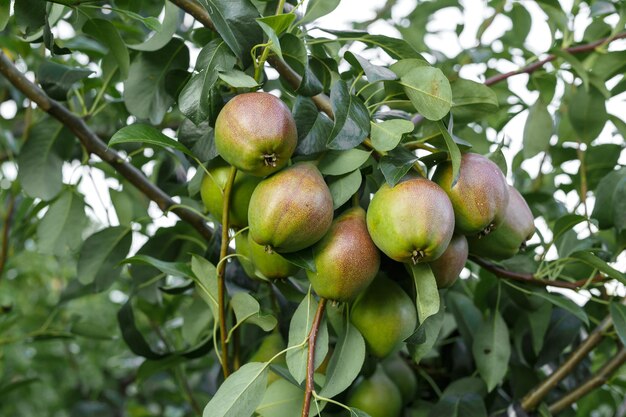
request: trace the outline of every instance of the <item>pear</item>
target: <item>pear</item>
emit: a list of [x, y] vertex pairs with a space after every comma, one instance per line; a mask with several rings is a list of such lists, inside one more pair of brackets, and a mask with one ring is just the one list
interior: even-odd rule
[[[211, 161], [207, 169], [209, 175], [205, 174], [201, 184], [201, 198], [206, 209], [212, 215], [221, 223], [223, 210], [223, 191], [225, 187], [229, 176], [230, 166], [220, 158], [216, 158], [215, 160]], [[229, 221], [230, 226], [236, 228], [242, 228], [248, 225], [247, 217], [249, 201], [253, 191], [261, 179], [238, 171], [235, 177], [234, 183], [231, 191]]]
[[452, 237], [454, 229], [454, 213], [451, 202], [445, 192], [437, 184], [424, 178], [419, 177], [406, 179], [391, 187], [386, 183], [375, 193], [367, 212], [367, 224], [369, 232], [376, 246], [392, 259], [401, 262], [429, 262], [438, 258], [446, 249]]
[[353, 387], [348, 393], [347, 404], [348, 406], [357, 408], [365, 412], [372, 417], [400, 417], [402, 409], [402, 399], [400, 390], [385, 373], [379, 363], [374, 373], [370, 377], [358, 379]]
[[[248, 362], [267, 362], [280, 352], [286, 348], [286, 344], [282, 336], [279, 332], [275, 331], [274, 332], [265, 337], [257, 349], [248, 360]], [[268, 377], [268, 385], [280, 378], [280, 376], [274, 372], [270, 370]], [[286, 362], [285, 355], [281, 355], [272, 363], [279, 364], [285, 364]]]
[[399, 285], [388, 279], [379, 275], [365, 291], [358, 296], [352, 307], [350, 318], [352, 323], [362, 334], [371, 353], [378, 358], [386, 357], [402, 344], [402, 342], [414, 332], [417, 322], [417, 315], [416, 308], [412, 301]]
[[307, 162], [301, 162], [283, 170], [264, 180], [257, 186], [251, 197], [248, 214], [250, 236], [256, 243], [265, 247], [267, 251], [276, 251], [280, 253], [296, 252], [312, 245], [321, 239], [326, 233], [330, 227], [333, 219], [333, 203], [331, 194], [322, 176], [314, 164]]
[[218, 115], [215, 125], [215, 144], [218, 152], [228, 163], [249, 174], [263, 177], [277, 171], [286, 166], [297, 145], [297, 132], [295, 122], [288, 107], [278, 98], [270, 94], [262, 92], [257, 92], [237, 95], [227, 103]]
[[248, 232], [247, 231], [239, 233], [235, 236], [235, 243], [236, 253], [243, 256], [237, 256], [237, 260], [238, 260], [247, 276], [254, 279], [257, 279], [256, 272], [254, 265], [251, 258], [249, 241], [248, 236]]
[[417, 379], [414, 372], [404, 359], [398, 355], [394, 355], [386, 359], [382, 364], [385, 372], [398, 388], [401, 394], [403, 405], [406, 405], [410, 403], [414, 400], [417, 393]]
[[266, 252], [265, 247], [256, 243], [248, 233], [248, 245], [250, 254], [250, 258], [254, 267], [259, 274], [271, 281], [276, 280], [281, 280], [293, 275], [300, 269], [297, 266], [289, 262], [276, 252]]
[[349, 301], [366, 288], [375, 277], [378, 272], [380, 264], [380, 255], [367, 230], [365, 210], [360, 207], [350, 209], [334, 220], [329, 230], [323, 238], [313, 246], [313, 253], [316, 272], [307, 270], [307, 275], [315, 292], [321, 297], [336, 301]]
[[493, 162], [484, 156], [473, 153], [467, 153], [462, 156], [459, 175], [457, 183], [452, 188], [452, 167], [451, 162], [446, 162], [438, 166], [433, 176], [433, 180], [443, 188], [448, 195], [454, 208], [456, 229], [457, 233], [470, 236], [480, 234], [484, 235], [495, 229], [502, 222], [509, 198], [506, 181], [499, 167]]
[[453, 285], [464, 267], [468, 257], [468, 245], [467, 238], [462, 235], [454, 235], [447, 248], [441, 256], [430, 264], [431, 269], [435, 277], [438, 288], [447, 288]]
[[469, 238], [469, 252], [472, 254], [489, 258], [496, 260], [501, 260], [509, 258], [517, 254], [520, 249], [525, 247], [525, 242], [531, 238], [535, 231], [534, 218], [532, 213], [528, 205], [521, 194], [514, 187], [508, 186], [509, 200], [505, 213], [504, 220], [496, 230], [485, 236], [478, 236]]

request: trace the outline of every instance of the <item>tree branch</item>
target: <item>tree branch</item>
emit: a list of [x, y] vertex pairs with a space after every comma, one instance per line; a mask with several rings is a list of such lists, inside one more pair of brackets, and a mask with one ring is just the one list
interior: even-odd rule
[[78, 117], [56, 101], [48, 97], [46, 93], [24, 76], [4, 53], [0, 51], [0, 73], [4, 75], [8, 81], [42, 109], [58, 120], [70, 130], [77, 138], [88, 152], [97, 156], [110, 165], [121, 175], [151, 200], [155, 202], [163, 212], [171, 211], [183, 220], [191, 225], [207, 240], [211, 239], [213, 232], [201, 215], [189, 209], [178, 206], [170, 209], [177, 204], [171, 197], [146, 178], [142, 171], [125, 161], [120, 154], [109, 148], [87, 125], [84, 120]]
[[577, 290], [585, 286], [586, 284], [596, 282], [602, 282], [606, 279], [603, 275], [599, 274], [590, 279], [585, 279], [572, 282], [556, 280], [546, 280], [538, 278], [531, 274], [517, 272], [508, 270], [491, 263], [481, 258], [472, 256], [468, 259], [499, 277], [542, 287], [550, 286], [569, 289], [573, 290]]
[[327, 301], [324, 297], [320, 299], [308, 338], [308, 346], [307, 369], [305, 393], [301, 417], [308, 417], [310, 408], [312, 394], [315, 388], [314, 385], [314, 377], [315, 365], [314, 367], [316, 341], [319, 329], [322, 319]]
[[556, 414], [568, 407], [595, 389], [605, 384], [611, 375], [621, 367], [626, 361], [626, 349], [622, 346], [617, 354], [611, 359], [594, 375], [593, 375], [583, 383], [549, 406], [549, 410], [551, 414]]
[[9, 240], [11, 224], [14, 211], [15, 203], [15, 197], [11, 192], [9, 199], [8, 206], [4, 221], [2, 245], [0, 253], [0, 281], [2, 278], [8, 255], [9, 244]]
[[[521, 401], [521, 407], [526, 411], [533, 411], [553, 388], [566, 376], [573, 371], [576, 366], [585, 358], [590, 351], [600, 343], [604, 335], [613, 325], [610, 313], [602, 321], [589, 335], [586, 339], [571, 352], [569, 356], [548, 378], [544, 380], [536, 387], [531, 390]], [[626, 298], [623, 298], [621, 302], [626, 304]]]

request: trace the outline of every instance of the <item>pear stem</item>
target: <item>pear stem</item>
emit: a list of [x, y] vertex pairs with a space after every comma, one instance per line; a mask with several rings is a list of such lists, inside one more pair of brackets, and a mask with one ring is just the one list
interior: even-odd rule
[[314, 375], [315, 367], [314, 363], [315, 359], [315, 351], [316, 341], [319, 329], [325, 309], [327, 301], [325, 298], [320, 298], [319, 302], [308, 337], [308, 346], [307, 369], [305, 394], [301, 417], [309, 417], [309, 411], [311, 402], [312, 394], [315, 388], [314, 385]]
[[222, 370], [225, 378], [229, 377], [230, 371], [228, 359], [227, 331], [226, 327], [225, 294], [225, 270], [226, 262], [221, 262], [228, 255], [229, 239], [229, 222], [230, 198], [233, 185], [237, 172], [236, 167], [231, 167], [227, 181], [224, 189], [223, 198], [222, 228], [221, 239], [220, 255], [217, 272], [218, 288], [218, 301], [221, 353]]

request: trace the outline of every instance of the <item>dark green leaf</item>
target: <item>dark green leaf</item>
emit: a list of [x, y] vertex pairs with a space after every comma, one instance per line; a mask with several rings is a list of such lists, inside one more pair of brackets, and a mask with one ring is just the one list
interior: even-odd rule
[[142, 124], [134, 124], [122, 128], [114, 134], [109, 142], [110, 146], [122, 143], [130, 143], [137, 142], [149, 145], [154, 145], [165, 148], [170, 148], [175, 149], [188, 155], [193, 156], [192, 152], [185, 146], [179, 142], [165, 135], [150, 125]]
[[469, 80], [459, 78], [450, 84], [452, 92], [452, 98], [453, 106], [451, 110], [455, 120], [475, 120], [479, 117], [497, 111], [499, 106], [497, 97], [493, 90], [486, 85]]
[[581, 86], [579, 86], [573, 96], [570, 103], [568, 112], [569, 120], [577, 135], [584, 142], [589, 143], [596, 139], [602, 130], [608, 118], [606, 107], [605, 99], [601, 93], [596, 89], [592, 87], [587, 91]]
[[365, 343], [363, 338], [357, 329], [349, 322], [345, 326], [331, 357], [326, 374], [326, 381], [319, 394], [328, 398], [332, 398], [339, 394], [349, 387], [359, 374], [365, 358]]
[[394, 38], [383, 35], [373, 35], [366, 32], [356, 31], [336, 30], [322, 29], [326, 32], [336, 35], [338, 41], [359, 41], [374, 47], [379, 47], [382, 49], [394, 59], [409, 59], [413, 58], [425, 61], [423, 57], [408, 43], [402, 39]]
[[149, 52], [141, 52], [134, 58], [129, 70], [129, 74], [124, 84], [124, 101], [129, 112], [141, 119], [148, 119], [154, 124], [159, 124], [167, 111], [174, 101], [173, 97], [167, 93], [165, 85], [167, 72], [177, 69], [187, 69], [189, 64], [189, 50], [181, 39], [173, 38], [165, 47], [157, 51]]
[[571, 258], [578, 259], [591, 266], [610, 277], [619, 281], [623, 284], [626, 284], [626, 278], [623, 273], [617, 270], [595, 255], [593, 253], [585, 251], [578, 251], [580, 252], [575, 252], [570, 255]]
[[39, 0], [21, 0], [15, 2], [14, 12], [16, 24], [22, 28], [24, 33], [28, 35], [38, 30], [44, 25], [46, 16], [46, 2]]
[[418, 113], [430, 120], [440, 120], [450, 111], [452, 104], [452, 91], [448, 80], [440, 69], [428, 66], [421, 66], [413, 69], [401, 77], [401, 84]]
[[402, 179], [419, 159], [418, 157], [409, 151], [402, 147], [398, 147], [386, 154], [379, 162], [379, 167], [384, 176], [387, 183], [391, 186], [393, 186]]
[[155, 32], [150, 38], [141, 43], [128, 45], [129, 48], [141, 51], [155, 51], [162, 48], [171, 40], [177, 29], [180, 23], [181, 19], [180, 9], [173, 2], [165, 2], [164, 15], [163, 24], [152, 28]]
[[16, 390], [29, 385], [35, 382], [39, 382], [42, 380], [38, 377], [29, 377], [27, 378], [23, 378], [17, 379], [0, 386], [0, 398]]
[[298, 22], [303, 25], [311, 22], [315, 20], [332, 12], [339, 4], [341, 0], [312, 0], [307, 3], [307, 8], [303, 18]]
[[361, 143], [369, 135], [370, 129], [370, 125], [369, 114], [366, 107], [360, 99], [350, 94], [347, 85], [343, 80], [338, 80], [332, 90], [330, 98], [335, 118], [333, 128], [329, 136], [327, 146], [330, 149], [342, 150], [354, 148]]
[[139, 330], [136, 325], [132, 304], [130, 298], [122, 307], [119, 311], [117, 317], [123, 339], [133, 353], [148, 359], [157, 360], [167, 356], [156, 352], [152, 349]]
[[362, 176], [360, 171], [358, 169], [350, 173], [340, 176], [329, 181], [328, 186], [333, 198], [333, 205], [334, 209], [337, 209], [347, 202], [360, 188], [362, 181]]
[[530, 158], [548, 149], [550, 140], [553, 132], [553, 120], [546, 106], [539, 98], [532, 107], [530, 107], [523, 134], [523, 150], [525, 158]]
[[46, 61], [39, 67], [38, 74], [38, 80], [44, 90], [53, 99], [64, 101], [67, 99], [67, 94], [74, 84], [93, 73], [93, 71], [80, 68], [73, 68], [50, 61]]
[[8, 22], [10, 15], [10, 11], [9, 13], [11, 2], [11, 0], [0, 0], [0, 31], [4, 30]]
[[345, 151], [329, 151], [325, 153], [318, 166], [319, 171], [324, 175], [342, 175], [353, 171], [361, 167], [368, 159], [371, 153], [371, 152], [358, 149], [350, 149]]
[[[281, 378], [269, 385], [260, 404], [255, 411], [262, 417], [292, 417], [299, 414], [302, 411], [304, 394], [302, 389], [298, 386], [286, 380]], [[312, 403], [312, 409], [316, 406]]]
[[203, 122], [196, 126], [193, 122], [188, 119], [184, 119], [181, 124], [178, 131], [178, 140], [189, 149], [198, 160], [205, 162], [214, 159], [218, 154], [215, 146], [213, 129], [210, 127], [208, 122]]
[[262, 329], [267, 332], [276, 327], [277, 321], [273, 315], [269, 314], [265, 314], [261, 312], [261, 308], [259, 302], [251, 295], [245, 292], [238, 292], [231, 298], [231, 303], [236, 319], [236, 324], [237, 326], [245, 322], [259, 326]]
[[414, 265], [410, 265], [410, 269], [412, 274], [416, 292], [416, 303], [419, 322], [422, 323], [429, 317], [437, 313], [440, 308], [440, 299], [435, 278], [433, 272], [428, 264], [419, 263]]
[[570, 230], [575, 226], [580, 223], [587, 220], [586, 217], [580, 215], [574, 214], [568, 214], [556, 220], [554, 227], [552, 228], [553, 236], [553, 241], [555, 241], [561, 237], [565, 233]]
[[262, 41], [262, 29], [255, 20], [259, 16], [259, 12], [250, 0], [200, 0], [205, 6], [213, 22], [218, 33], [237, 57], [242, 60], [244, 66], [248, 66], [251, 61], [250, 51], [253, 46]]
[[359, 67], [364, 71], [365, 75], [370, 83], [387, 80], [396, 80], [398, 77], [393, 71], [385, 67], [375, 65], [359, 55], [349, 51], [344, 54], [344, 58], [354, 67]]
[[461, 154], [458, 146], [446, 128], [443, 122], [439, 121], [437, 124], [440, 131], [445, 141], [447, 147], [451, 162], [452, 166], [452, 179], [451, 187], [454, 187], [458, 180], [460, 172], [460, 167], [462, 155]]
[[438, 339], [444, 323], [445, 312], [442, 307], [436, 314], [429, 317], [421, 324], [412, 336], [408, 338], [406, 342], [408, 346], [412, 359], [417, 363], [429, 353], [435, 345]]
[[197, 255], [192, 255], [191, 268], [193, 272], [193, 278], [196, 284], [197, 291], [207, 304], [209, 306], [214, 317], [219, 317], [219, 312], [217, 276], [217, 271], [214, 265], [207, 260]]
[[626, 306], [618, 302], [612, 302], [610, 305], [610, 309], [611, 315], [617, 334], [621, 341], [623, 345], [626, 345]]
[[166, 274], [186, 278], [190, 278], [194, 275], [188, 264], [183, 262], [167, 262], [145, 255], [136, 255], [126, 259], [122, 262], [130, 264], [143, 264], [152, 266], [157, 269]]
[[120, 262], [126, 257], [130, 248], [132, 240], [132, 235], [130, 229], [126, 227], [119, 226], [117, 227], [110, 227], [93, 234], [85, 241], [81, 249], [77, 266], [77, 275], [80, 282], [84, 285], [95, 283], [96, 290], [105, 290], [119, 277], [121, 270]]
[[298, 96], [295, 103], [293, 113], [297, 128], [298, 134], [298, 145], [295, 153], [302, 155], [311, 155], [326, 150], [326, 142], [333, 128], [333, 122], [323, 112], [319, 112], [316, 106], [310, 98], [302, 96]]
[[460, 292], [452, 291], [447, 294], [448, 300], [446, 305], [454, 316], [459, 331], [468, 346], [472, 346], [474, 337], [475, 330], [479, 327], [482, 322], [482, 316], [480, 311], [469, 297]]
[[482, 378], [487, 384], [488, 390], [491, 391], [502, 381], [508, 369], [508, 364], [510, 356], [510, 345], [508, 328], [506, 324], [498, 311], [489, 316], [476, 331], [472, 349], [477, 368]]
[[130, 62], [129, 53], [124, 42], [117, 29], [110, 21], [102, 19], [90, 19], [83, 27], [84, 32], [99, 41], [107, 47], [115, 58], [118, 64], [120, 76], [122, 80], [126, 79], [129, 75], [129, 68]]
[[74, 253], [80, 246], [82, 242], [82, 233], [88, 222], [84, 208], [84, 202], [81, 195], [69, 190], [64, 193], [51, 205], [39, 224], [37, 229], [38, 243], [38, 249], [43, 253], [61, 256]]

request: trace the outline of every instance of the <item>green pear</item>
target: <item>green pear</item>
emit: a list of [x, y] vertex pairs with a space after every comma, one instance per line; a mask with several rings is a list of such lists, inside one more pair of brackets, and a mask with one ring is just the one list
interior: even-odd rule
[[349, 390], [347, 401], [348, 406], [357, 408], [367, 413], [372, 417], [400, 417], [402, 409], [402, 398], [400, 390], [387, 375], [379, 364], [373, 374], [367, 378], [362, 377], [358, 379], [353, 387]]
[[493, 162], [484, 156], [473, 153], [467, 153], [462, 156], [459, 175], [457, 183], [452, 188], [452, 164], [448, 161], [438, 166], [432, 180], [439, 184], [449, 196], [454, 209], [456, 229], [457, 233], [467, 235], [487, 234], [496, 228], [502, 222], [508, 201], [508, 193], [506, 181], [499, 167]]
[[[201, 184], [201, 198], [206, 209], [212, 215], [220, 222], [222, 221], [223, 207], [223, 191], [225, 187], [229, 176], [230, 166], [220, 158], [216, 158], [215, 160], [211, 161], [207, 169], [209, 175], [205, 174]], [[262, 179], [237, 171], [231, 192], [229, 216], [229, 225], [235, 228], [242, 228], [248, 226], [248, 207], [251, 195], [257, 185]]]
[[315, 292], [321, 297], [336, 301], [349, 301], [366, 288], [372, 281], [378, 272], [380, 264], [380, 255], [367, 230], [365, 210], [360, 207], [350, 209], [334, 220], [329, 230], [323, 238], [313, 246], [313, 253], [316, 270], [315, 272], [307, 270], [307, 275]]
[[262, 92], [256, 92], [237, 95], [226, 104], [218, 115], [215, 125], [215, 144], [218, 152], [228, 163], [249, 174], [263, 177], [275, 172], [286, 166], [297, 145], [297, 132], [295, 122], [288, 107], [278, 98], [270, 94]]
[[248, 214], [250, 236], [255, 242], [265, 247], [269, 251], [276, 251], [280, 253], [296, 252], [312, 245], [321, 239], [326, 233], [330, 227], [333, 219], [333, 201], [329, 190], [322, 176], [314, 164], [307, 162], [301, 162], [283, 170], [263, 180], [256, 188], [251, 197]]
[[412, 301], [399, 285], [388, 279], [379, 275], [367, 289], [358, 296], [352, 307], [350, 317], [352, 323], [362, 334], [371, 353], [376, 357], [383, 358], [387, 356], [400, 346], [404, 340], [414, 333], [417, 322], [417, 315], [416, 308]]
[[468, 245], [467, 238], [462, 235], [454, 235], [447, 248], [441, 256], [430, 264], [431, 269], [436, 279], [438, 288], [447, 288], [453, 285], [456, 281], [464, 267], [467, 261], [468, 255]]
[[235, 247], [236, 253], [243, 256], [237, 256], [237, 259], [241, 265], [245, 272], [247, 276], [254, 279], [258, 279], [254, 265], [251, 258], [249, 241], [248, 236], [248, 231], [243, 232], [239, 233], [235, 236]]
[[479, 256], [490, 258], [496, 260], [501, 260], [509, 258], [517, 254], [519, 250], [525, 246], [525, 242], [531, 238], [535, 231], [534, 218], [532, 213], [528, 205], [521, 194], [514, 187], [508, 186], [509, 199], [505, 214], [504, 219], [497, 229], [485, 236], [477, 236], [468, 238], [469, 248], [470, 253]]
[[[259, 346], [249, 359], [248, 362], [267, 362], [280, 352], [286, 348], [286, 344], [281, 334], [275, 331], [264, 338]], [[272, 371], [270, 371], [268, 377], [268, 385], [281, 377]], [[285, 355], [281, 355], [272, 363], [279, 364], [285, 364], [286, 362]]]
[[410, 403], [414, 400], [417, 393], [417, 379], [414, 372], [404, 359], [398, 355], [394, 355], [386, 359], [382, 364], [385, 372], [399, 389], [401, 394], [403, 405], [406, 405]]
[[251, 262], [257, 273], [271, 281], [276, 280], [281, 280], [294, 275], [299, 269], [297, 266], [289, 262], [276, 252], [270, 252], [266, 251], [264, 246], [257, 244], [248, 233], [248, 244]]
[[392, 259], [401, 262], [429, 262], [438, 258], [446, 249], [452, 237], [454, 229], [454, 212], [448, 196], [437, 184], [424, 178], [418, 177], [405, 179], [392, 187], [385, 183], [375, 194], [367, 211], [367, 224], [369, 232], [376, 246]]

